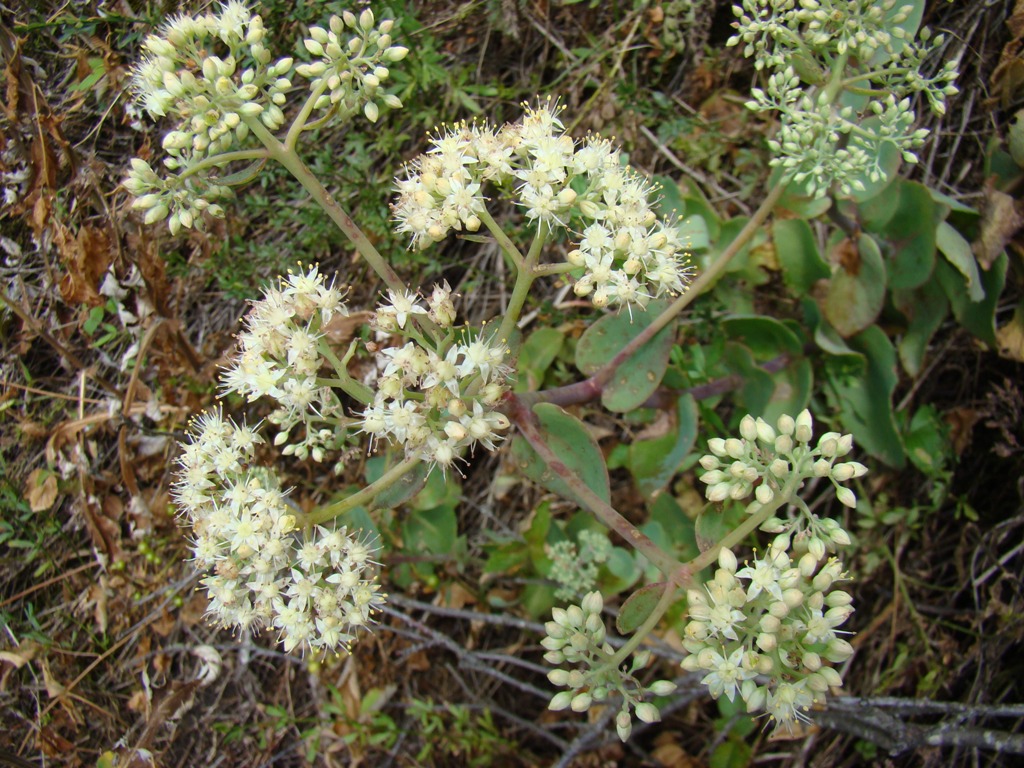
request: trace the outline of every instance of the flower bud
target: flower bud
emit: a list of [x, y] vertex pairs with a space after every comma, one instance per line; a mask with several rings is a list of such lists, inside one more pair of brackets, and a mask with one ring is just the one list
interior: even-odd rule
[[794, 445], [792, 437], [786, 434], [782, 434], [775, 439], [774, 446], [775, 451], [779, 453], [786, 454], [790, 453], [793, 449]]
[[849, 606], [852, 602], [852, 597], [847, 593], [839, 589], [828, 594], [825, 599], [826, 606], [835, 607]]
[[584, 712], [588, 710], [592, 702], [592, 696], [588, 693], [584, 692], [577, 695], [571, 699], [570, 707], [575, 712]]
[[794, 436], [796, 440], [803, 443], [807, 443], [811, 440], [813, 427], [813, 421], [809, 410], [805, 409], [796, 417], [795, 424]]
[[632, 722], [630, 715], [627, 711], [620, 711], [616, 716], [616, 730], [620, 740], [624, 742], [628, 740], [631, 734]]
[[566, 686], [569, 680], [570, 674], [567, 670], [561, 669], [554, 669], [548, 673], [547, 678], [553, 685], [560, 686]]
[[777, 421], [777, 425], [778, 431], [782, 434], [789, 436], [793, 435], [795, 427], [795, 423], [793, 418], [785, 414], [781, 414]]
[[716, 457], [724, 458], [727, 454], [725, 446], [725, 440], [721, 438], [711, 438], [708, 442], [708, 448]]
[[729, 438], [725, 440], [725, 450], [732, 459], [739, 459], [745, 456], [746, 451], [743, 442], [735, 438]]
[[836, 487], [836, 496], [840, 503], [849, 508], [855, 508], [857, 503], [855, 494], [849, 488], [842, 486]]
[[670, 681], [664, 680], [654, 681], [648, 690], [651, 694], [657, 696], [665, 696], [670, 694], [676, 690], [676, 684]]
[[574, 699], [574, 695], [572, 691], [562, 691], [554, 696], [548, 706], [549, 710], [558, 711], [568, 708]]
[[636, 717], [640, 720], [646, 723], [653, 723], [661, 720], [659, 711], [656, 706], [648, 702], [644, 702], [636, 705], [635, 710]]
[[785, 590], [782, 594], [783, 601], [790, 610], [798, 607], [804, 602], [804, 594], [801, 590], [794, 588]]
[[848, 642], [838, 637], [834, 637], [828, 642], [825, 654], [825, 658], [834, 663], [840, 663], [850, 658], [854, 652], [852, 645]]
[[758, 437], [758, 426], [753, 417], [749, 415], [744, 416], [740, 423], [740, 433], [745, 440], [752, 442]]
[[719, 550], [718, 562], [721, 568], [731, 573], [735, 573], [737, 569], [738, 565], [737, 559], [730, 549], [724, 547]]
[[774, 445], [776, 438], [776, 434], [774, 429], [766, 422], [759, 417], [756, 421], [756, 433], [761, 442], [767, 445]]

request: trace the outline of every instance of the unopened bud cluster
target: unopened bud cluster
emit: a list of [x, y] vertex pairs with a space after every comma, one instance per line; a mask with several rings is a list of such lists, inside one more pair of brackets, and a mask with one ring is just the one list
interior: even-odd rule
[[[915, 118], [910, 97], [923, 92], [933, 112], [944, 114], [946, 97], [957, 93], [955, 62], [947, 62], [933, 75], [924, 74], [924, 60], [943, 43], [941, 34], [933, 39], [926, 28], [919, 32], [920, 45], [908, 29], [913, 7], [898, 0], [809, 0], [781, 3], [771, 0], [743, 0], [742, 6], [734, 6], [736, 33], [727, 44], [744, 46], [744, 55], [755, 57], [755, 68], [772, 71], [766, 89], [753, 89], [749, 109], [780, 113], [779, 134], [767, 143], [775, 155], [770, 164], [781, 167], [813, 197], [827, 194], [834, 183], [846, 195], [865, 189], [865, 180], [875, 183], [885, 177], [881, 154], [888, 144], [897, 147], [906, 163], [918, 162], [914, 150], [922, 145], [929, 132], [914, 128]], [[848, 82], [856, 89], [857, 109], [839, 100]]]
[[384, 601], [376, 580], [377, 564], [373, 561], [374, 547], [344, 527], [320, 526], [301, 530], [295, 508], [290, 505], [273, 471], [253, 466], [256, 445], [263, 440], [253, 428], [236, 425], [212, 411], [197, 418], [181, 456], [174, 491], [175, 502], [192, 525], [195, 567], [213, 572], [202, 580], [210, 598], [208, 613], [222, 626], [248, 631], [264, 627], [277, 629], [286, 652], [296, 648], [328, 652], [346, 649]]
[[637, 652], [628, 668], [621, 668], [611, 662], [614, 652], [606, 640], [606, 630], [602, 616], [603, 600], [599, 591], [586, 594], [581, 605], [573, 605], [566, 609], [553, 608], [551, 621], [545, 623], [546, 637], [540, 642], [547, 651], [543, 658], [552, 665], [575, 664], [580, 666], [574, 669], [554, 669], [547, 675], [550, 683], [567, 689], [556, 694], [548, 705], [551, 710], [571, 709], [576, 712], [587, 712], [593, 704], [601, 705], [617, 692], [622, 698], [621, 708], [615, 719], [617, 732], [621, 740], [626, 741], [632, 732], [632, 717], [646, 723], [660, 722], [660, 713], [654, 704], [644, 699], [649, 696], [666, 696], [677, 688], [671, 681], [659, 680], [645, 687], [634, 676], [650, 663], [650, 651]]
[[[452, 465], [465, 451], [479, 443], [493, 451], [509, 426], [508, 418], [495, 409], [509, 388], [510, 367], [504, 362], [509, 351], [506, 345], [485, 337], [482, 331], [474, 338], [450, 331], [455, 317], [450, 288], [446, 285], [435, 287], [425, 308], [416, 294], [388, 292], [388, 302], [378, 307], [373, 324], [381, 333], [406, 339], [405, 343], [378, 349], [377, 358], [380, 374], [376, 380], [374, 400], [362, 413], [361, 430], [375, 440], [382, 440], [402, 447], [406, 455], [446, 468]], [[432, 343], [415, 330], [415, 318], [425, 318], [441, 329], [443, 338]]]
[[237, 392], [252, 402], [266, 396], [274, 399], [279, 406], [268, 418], [277, 428], [274, 445], [284, 445], [283, 454], [323, 461], [327, 452], [340, 447], [345, 442], [347, 421], [337, 394], [319, 375], [324, 362], [322, 343], [326, 326], [336, 317], [348, 315], [342, 292], [314, 266], [305, 271], [290, 274], [277, 285], [266, 288], [262, 299], [255, 302], [245, 319], [246, 329], [239, 335], [238, 354], [223, 375], [224, 392]]
[[843, 685], [841, 675], [830, 665], [844, 662], [854, 653], [851, 645], [839, 636], [839, 628], [853, 612], [850, 595], [832, 587], [843, 578], [842, 564], [834, 558], [826, 561], [804, 558], [795, 564], [778, 541], [740, 570], [734, 553], [722, 548], [715, 577], [701, 588], [687, 590], [688, 621], [682, 642], [689, 654], [682, 663], [683, 669], [705, 673], [702, 681], [716, 699], [724, 694], [731, 702], [738, 693], [751, 714], [765, 710], [778, 725], [788, 727], [797, 719], [806, 719], [806, 710], [824, 702], [826, 693]]
[[296, 73], [311, 80], [310, 87], [314, 93], [321, 93], [314, 105], [315, 109], [337, 108], [346, 116], [361, 110], [371, 122], [377, 122], [381, 105], [396, 110], [403, 106], [398, 96], [385, 93], [381, 87], [390, 75], [388, 65], [403, 60], [408, 53], [408, 48], [392, 45], [391, 31], [394, 25], [393, 20], [383, 20], [377, 27], [373, 12], [367, 7], [359, 16], [347, 11], [340, 16], [331, 16], [327, 29], [315, 26], [309, 29], [310, 37], [304, 40], [304, 47], [316, 60], [296, 66]]
[[[807, 478], [827, 478], [834, 486], [837, 498], [844, 506], [856, 507], [856, 497], [853, 491], [841, 484], [864, 475], [868, 469], [857, 461], [839, 461], [851, 452], [853, 445], [852, 436], [831, 432], [821, 435], [812, 448], [813, 423], [810, 411], [804, 410], [795, 419], [787, 415], [780, 416], [774, 428], [762, 419], [747, 415], [740, 421], [740, 438], [710, 438], [708, 445], [711, 453], [702, 457], [699, 464], [707, 471], [699, 479], [708, 485], [706, 495], [710, 501], [743, 500], [753, 493], [756, 499], [747, 505], [747, 513], [754, 514], [766, 505], [787, 503]], [[834, 551], [834, 544], [844, 545], [849, 543], [849, 536], [837, 526], [831, 534], [830, 551]], [[772, 518], [765, 530], [780, 532], [778, 518]]]
[[591, 135], [578, 144], [565, 131], [554, 105], [548, 103], [529, 109], [520, 121], [497, 128], [484, 124], [458, 124], [446, 128], [433, 140], [431, 149], [412, 163], [405, 179], [397, 180], [398, 198], [392, 207], [400, 233], [410, 234], [412, 247], [418, 250], [443, 239], [453, 230], [475, 232], [483, 225], [489, 188], [499, 190], [522, 207], [526, 217], [546, 232], [559, 226], [579, 243], [567, 256], [568, 263], [583, 270], [574, 287], [577, 295], [588, 296], [597, 307], [613, 304], [645, 304], [653, 296], [682, 293], [688, 283], [689, 265], [677, 227], [654, 212], [655, 186], [628, 166], [608, 140]]
[[605, 533], [587, 529], [579, 532], [578, 543], [568, 539], [545, 546], [545, 553], [552, 562], [549, 577], [559, 585], [555, 592], [556, 600], [571, 600], [593, 589], [597, 581], [600, 564], [605, 563], [612, 554], [612, 545]]

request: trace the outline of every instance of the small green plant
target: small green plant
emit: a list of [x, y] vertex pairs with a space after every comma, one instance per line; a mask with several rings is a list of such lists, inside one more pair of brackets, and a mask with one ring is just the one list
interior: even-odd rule
[[503, 756], [507, 756], [515, 746], [500, 735], [489, 710], [475, 711], [466, 706], [447, 704], [439, 707], [431, 699], [421, 700], [414, 699], [409, 705], [409, 716], [415, 720], [423, 744], [416, 756], [416, 760], [422, 765], [435, 765], [446, 759], [458, 760], [459, 764], [473, 766], [492, 766]]

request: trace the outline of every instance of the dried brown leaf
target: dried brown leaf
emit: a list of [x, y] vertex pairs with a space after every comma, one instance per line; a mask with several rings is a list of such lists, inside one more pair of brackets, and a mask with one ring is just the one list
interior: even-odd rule
[[1024, 224], [1024, 217], [1021, 213], [1021, 204], [1009, 195], [994, 188], [991, 183], [986, 186], [986, 195], [980, 232], [978, 237], [972, 245], [972, 249], [981, 267], [987, 271]]
[[25, 483], [25, 497], [28, 502], [32, 512], [41, 512], [51, 509], [57, 499], [58, 493], [57, 479], [53, 472], [39, 468], [30, 473]]
[[86, 225], [81, 228], [76, 236], [72, 236], [69, 230], [62, 226], [57, 226], [54, 239], [59, 249], [65, 269], [65, 273], [61, 281], [60, 288], [64, 301], [70, 305], [85, 304], [92, 306], [102, 305], [106, 300], [98, 291], [101, 282], [110, 265], [114, 255], [110, 237], [104, 229]]

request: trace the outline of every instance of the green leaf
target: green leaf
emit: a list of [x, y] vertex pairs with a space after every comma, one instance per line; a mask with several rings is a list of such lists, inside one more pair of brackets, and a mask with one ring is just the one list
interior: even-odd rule
[[850, 375], [848, 370], [835, 371], [831, 379], [838, 408], [841, 413], [844, 427], [852, 433], [857, 443], [870, 454], [893, 467], [900, 468], [905, 464], [906, 456], [896, 425], [892, 402], [892, 395], [897, 384], [896, 355], [892, 344], [882, 329], [877, 326], [872, 326], [849, 340], [850, 348], [864, 356], [865, 366], [862, 375]]
[[705, 552], [715, 545], [734, 529], [746, 516], [746, 499], [740, 502], [730, 501], [724, 502], [720, 509], [718, 505], [711, 504], [698, 516], [695, 522], [695, 539], [700, 552]]
[[943, 221], [939, 225], [936, 232], [936, 245], [949, 262], [953, 266], [962, 274], [966, 281], [968, 295], [972, 302], [981, 302], [985, 296], [978, 264], [968, 241], [948, 222]]
[[1008, 262], [1008, 256], [1004, 251], [993, 263], [990, 270], [980, 272], [981, 284], [985, 297], [982, 301], [975, 302], [970, 299], [963, 276], [947, 263], [940, 261], [937, 265], [936, 274], [949, 300], [955, 317], [964, 328], [993, 348], [998, 348], [995, 330], [995, 311], [1004, 287]]
[[666, 434], [655, 439], [634, 441], [629, 447], [629, 468], [642, 494], [649, 500], [662, 491], [674, 475], [683, 459], [692, 448], [697, 435], [698, 409], [692, 395], [685, 394], [677, 399], [672, 421]]
[[485, 573], [511, 574], [527, 561], [529, 554], [522, 542], [514, 541], [504, 542], [491, 551], [483, 567]]
[[737, 401], [748, 413], [762, 414], [770, 403], [775, 391], [775, 383], [770, 375], [757, 364], [749, 348], [742, 344], [730, 341], [725, 344], [722, 360], [729, 370], [738, 375], [742, 383], [736, 394]]
[[[382, 509], [388, 509], [396, 507], [408, 501], [418, 494], [425, 487], [429, 471], [429, 465], [425, 462], [419, 462], [392, 485], [377, 495], [372, 502], [373, 508]], [[367, 482], [373, 482], [384, 473], [385, 463], [382, 456], [367, 461], [366, 476]]]
[[532, 583], [526, 585], [523, 591], [521, 603], [529, 616], [536, 619], [546, 616], [550, 620], [551, 609], [560, 602], [553, 596], [557, 588], [553, 585]]
[[686, 250], [692, 251], [707, 250], [710, 246], [710, 235], [707, 223], [703, 216], [696, 214], [680, 220], [676, 226], [680, 241]]
[[[658, 524], [671, 544], [671, 547], [663, 547], [671, 550], [682, 562], [695, 558], [699, 553], [695, 532], [695, 520], [686, 514], [674, 497], [668, 493], [662, 493], [649, 507], [649, 521], [644, 525]], [[656, 543], [661, 543], [655, 538]]]
[[639, 580], [642, 575], [642, 570], [638, 562], [641, 556], [628, 549], [621, 547], [613, 547], [610, 557], [601, 567], [602, 574], [601, 578], [602, 592], [609, 594], [616, 594], [629, 588]]
[[543, 382], [544, 375], [563, 347], [565, 340], [565, 333], [555, 328], [546, 327], [533, 331], [520, 347], [517, 368], [519, 376], [513, 391], [522, 392], [539, 389]]
[[642, 586], [631, 594], [623, 603], [616, 618], [616, 628], [620, 635], [632, 634], [649, 617], [658, 603], [665, 589], [665, 581]]
[[265, 157], [256, 160], [244, 168], [236, 172], [220, 177], [216, 179], [217, 183], [228, 186], [236, 186], [245, 184], [253, 180], [260, 172], [267, 161]]
[[[669, 323], [617, 370], [602, 392], [602, 404], [611, 411], [626, 412], [641, 406], [659, 386], [667, 368], [674, 339], [675, 323]], [[632, 317], [628, 311], [602, 317], [585, 331], [576, 346], [576, 366], [584, 375], [591, 375], [614, 358], [621, 348], [642, 332], [653, 320], [657, 319], [669, 302], [663, 300], [651, 302], [643, 313], [633, 310]]]
[[929, 477], [939, 477], [953, 457], [953, 449], [949, 437], [950, 427], [932, 405], [925, 405], [915, 412], [904, 438], [908, 456], [912, 464]]
[[[792, 212], [799, 218], [806, 219], [814, 219], [826, 213], [832, 205], [832, 200], [828, 195], [816, 196], [807, 194], [807, 182], [790, 182], [786, 187], [776, 206], [780, 209]], [[770, 175], [767, 187], [771, 188], [780, 181], [784, 171], [781, 167], [776, 167]]]
[[833, 250], [833, 262], [837, 265], [822, 303], [823, 315], [842, 337], [847, 338], [858, 333], [871, 325], [879, 315], [884, 302], [886, 287], [886, 270], [877, 244], [871, 236], [862, 234], [856, 247], [850, 239], [842, 239]]
[[438, 555], [452, 553], [458, 540], [456, 517], [454, 507], [445, 506], [429, 510], [412, 512], [402, 524], [404, 550], [411, 553], [434, 554]]
[[882, 233], [891, 247], [887, 267], [888, 283], [891, 288], [908, 289], [918, 287], [928, 280], [934, 270], [936, 249], [936, 227], [939, 222], [937, 207], [926, 187], [915, 182], [901, 181], [896, 187], [898, 198], [895, 211]]
[[458, 503], [461, 498], [461, 488], [455, 473], [449, 476], [437, 471], [428, 473], [424, 486], [410, 502], [412, 507], [416, 509], [430, 509], [445, 504], [454, 505]]
[[926, 351], [931, 338], [947, 316], [949, 309], [949, 303], [937, 280], [930, 280], [913, 291], [893, 291], [893, 303], [909, 320], [908, 327], [898, 342], [898, 351], [901, 363], [909, 375], [915, 377], [920, 373]]
[[751, 413], [773, 421], [783, 413], [798, 413], [806, 407], [810, 397], [813, 375], [810, 363], [803, 355], [803, 341], [793, 330], [783, 323], [770, 317], [753, 315], [729, 317], [722, 322], [722, 328], [731, 340], [738, 341], [750, 349], [756, 361], [763, 364], [785, 353], [790, 358], [784, 367], [774, 374], [766, 374], [772, 382], [772, 391], [762, 408]]
[[1024, 169], [1024, 110], [1018, 110], [1014, 116], [1009, 126], [1008, 133], [1008, 145], [1010, 154], [1016, 164]]
[[[547, 444], [568, 472], [576, 476], [597, 495], [606, 502], [610, 502], [610, 489], [608, 475], [603, 455], [599, 447], [582, 422], [555, 405], [548, 403], [539, 403], [532, 409], [538, 418], [540, 432]], [[584, 506], [566, 484], [520, 435], [512, 443], [511, 454], [518, 469], [527, 477], [547, 489], [565, 498], [573, 500]]]
[[751, 747], [742, 739], [738, 737], [730, 737], [718, 745], [711, 754], [708, 763], [710, 768], [747, 768], [753, 756]]
[[807, 294], [818, 280], [827, 279], [831, 274], [830, 268], [820, 255], [814, 235], [807, 221], [802, 219], [782, 219], [774, 222], [772, 232], [777, 258], [781, 266], [784, 281], [789, 288], [799, 295]]
[[365, 508], [360, 506], [346, 511], [335, 519], [336, 524], [346, 526], [349, 532], [361, 532], [361, 534], [371, 540], [380, 541], [381, 537], [379, 529], [376, 523]]

